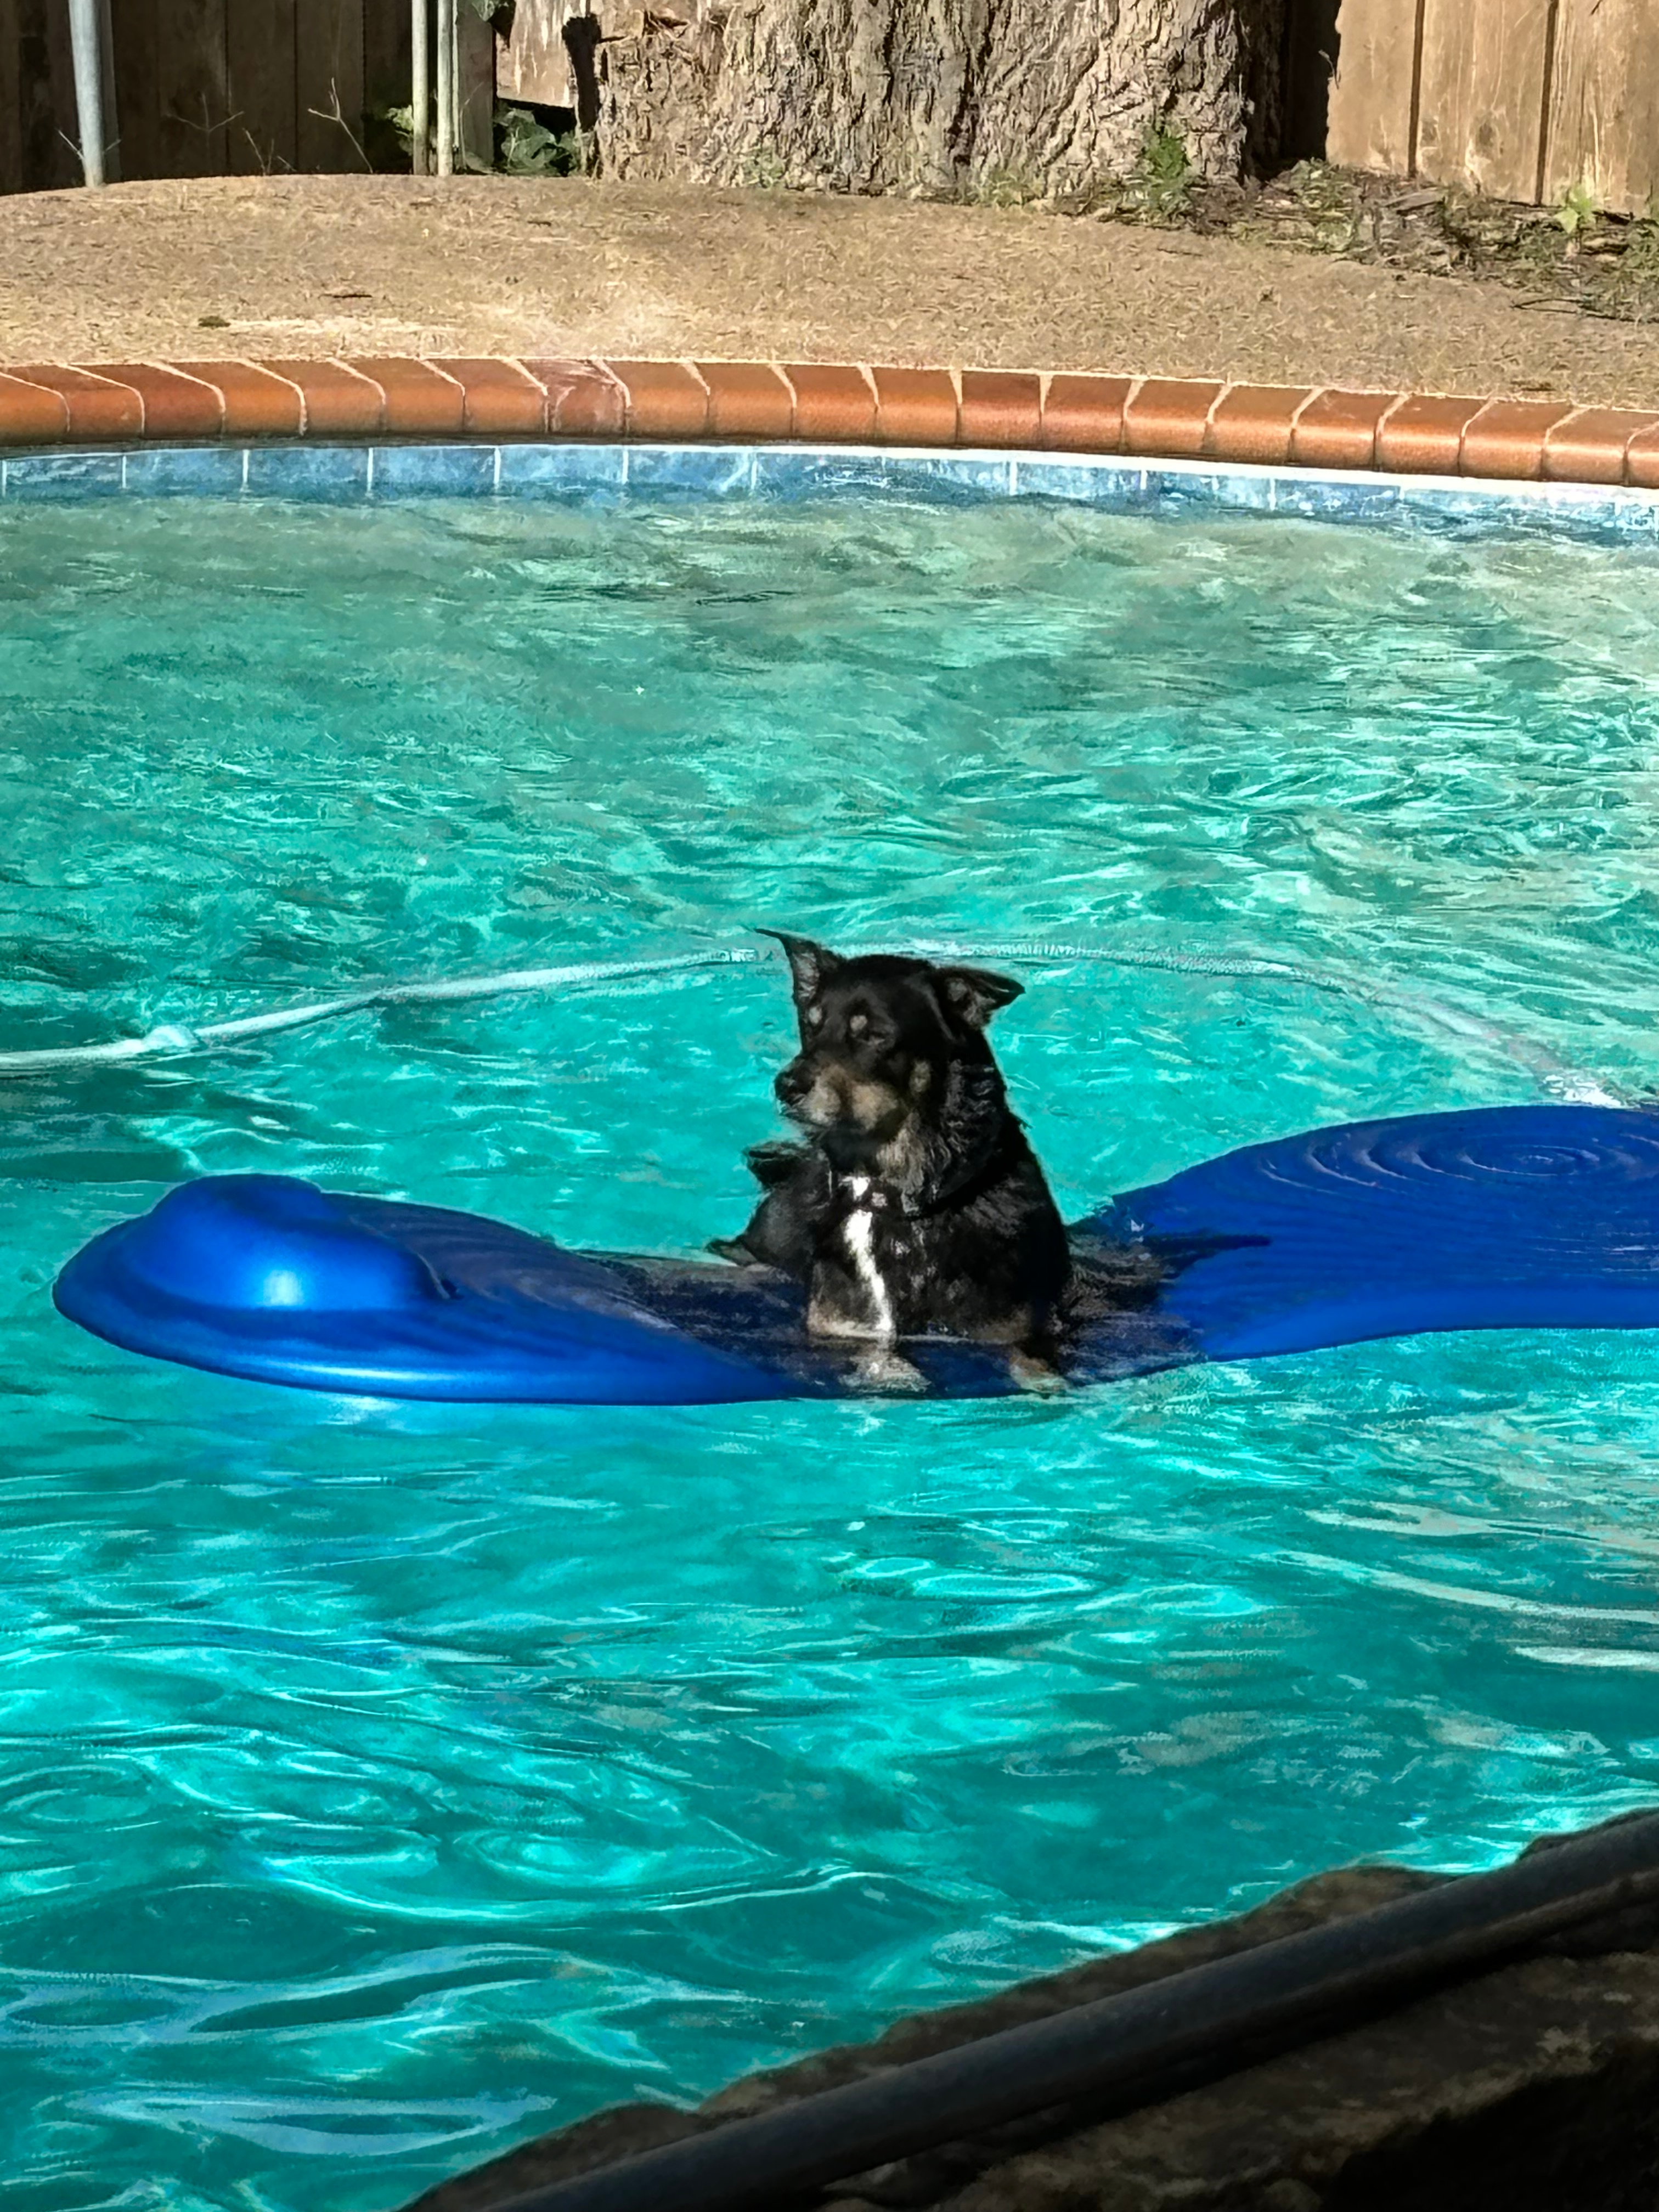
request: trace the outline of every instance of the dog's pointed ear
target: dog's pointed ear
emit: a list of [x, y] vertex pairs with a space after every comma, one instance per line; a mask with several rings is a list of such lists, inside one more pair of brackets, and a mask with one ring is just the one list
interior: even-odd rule
[[975, 968], [952, 967], [938, 971], [938, 986], [946, 1006], [968, 1025], [977, 1030], [985, 1030], [995, 1012], [1024, 994], [1024, 986], [1016, 980]]
[[803, 1007], [819, 994], [826, 980], [844, 964], [841, 956], [811, 940], [776, 930], [762, 929], [760, 933], [774, 938], [782, 947], [789, 964], [796, 1004]]

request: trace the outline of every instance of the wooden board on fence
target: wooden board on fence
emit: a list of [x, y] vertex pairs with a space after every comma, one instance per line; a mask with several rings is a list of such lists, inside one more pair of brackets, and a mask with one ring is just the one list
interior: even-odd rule
[[0, 0], [0, 194], [23, 190], [22, 88], [20, 69], [21, 27], [16, 0]]
[[60, 0], [25, 0], [25, 40], [21, 63], [26, 188], [38, 190], [78, 185], [82, 180], [68, 10]]
[[228, 82], [231, 112], [227, 157], [233, 174], [281, 173], [296, 168], [298, 157], [295, 93], [295, 0], [235, 0], [227, 9]]
[[499, 95], [503, 101], [522, 101], [573, 109], [578, 105], [576, 88], [563, 36], [564, 24], [570, 19], [590, 12], [586, 0], [517, 0], [508, 33], [498, 42], [497, 79]]
[[297, 160], [301, 170], [327, 172], [362, 171], [369, 166], [362, 149], [364, 97], [364, 39], [363, 0], [295, 0], [295, 64]]
[[1419, 100], [1417, 169], [1435, 182], [1460, 184], [1503, 199], [1534, 200], [1541, 173], [1544, 104], [1552, 14], [1551, 0], [1428, 0], [1424, 11]]
[[123, 173], [128, 178], [216, 175], [226, 173], [232, 103], [228, 71], [225, 0], [123, 0], [114, 26], [116, 94]]
[[117, 108], [124, 175], [130, 179], [152, 178], [170, 173], [161, 166], [160, 116], [161, 83], [156, 43], [156, 0], [125, 0], [115, 27], [114, 59]]
[[150, 173], [175, 177], [226, 173], [231, 102], [228, 78], [225, 0], [156, 0], [158, 77], [161, 94], [159, 167]]
[[1415, 167], [1412, 133], [1418, 0], [1342, 0], [1338, 20], [1339, 52], [1329, 96], [1326, 156], [1335, 164], [1405, 175]]
[[457, 0], [457, 96], [459, 154], [470, 167], [487, 170], [493, 167], [496, 41], [492, 23], [467, 0]]
[[[364, 100], [366, 114], [384, 116], [389, 109], [409, 107], [410, 102], [412, 53], [411, 9], [407, 0], [364, 0]], [[377, 135], [382, 160], [390, 153], [391, 139], [384, 124]]]
[[1559, 0], [1556, 43], [1547, 130], [1545, 198], [1558, 202], [1574, 185], [1586, 185], [1598, 205], [1621, 213], [1642, 213], [1652, 198], [1659, 204], [1659, 0]]

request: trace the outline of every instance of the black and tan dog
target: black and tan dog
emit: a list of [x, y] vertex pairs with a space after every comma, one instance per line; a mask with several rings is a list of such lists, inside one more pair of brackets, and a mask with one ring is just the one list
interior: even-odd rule
[[862, 1342], [871, 1379], [893, 1383], [920, 1381], [894, 1350], [906, 1338], [935, 1334], [1008, 1346], [1017, 1376], [1030, 1383], [1052, 1379], [1055, 1338], [1073, 1276], [1066, 1232], [1038, 1163], [1012, 1109], [985, 1031], [994, 1012], [1022, 993], [1018, 982], [982, 970], [885, 955], [844, 958], [805, 939], [777, 933], [790, 963], [801, 1048], [775, 1081], [779, 1101], [807, 1141], [758, 1147], [748, 1158], [766, 1194], [742, 1236], [711, 1246], [723, 1258], [780, 1269], [806, 1285], [810, 1334]]

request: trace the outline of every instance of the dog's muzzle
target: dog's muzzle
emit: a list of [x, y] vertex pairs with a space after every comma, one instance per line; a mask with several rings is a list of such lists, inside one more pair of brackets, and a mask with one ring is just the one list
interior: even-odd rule
[[790, 1062], [775, 1078], [775, 1094], [781, 1106], [787, 1112], [798, 1109], [804, 1102], [812, 1085], [812, 1078], [796, 1062]]

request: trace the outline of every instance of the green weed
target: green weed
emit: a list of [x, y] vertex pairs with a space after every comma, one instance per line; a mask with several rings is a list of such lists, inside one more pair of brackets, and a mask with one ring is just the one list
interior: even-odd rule
[[1336, 254], [1345, 253], [1353, 246], [1360, 233], [1360, 219], [1354, 187], [1343, 173], [1321, 160], [1307, 160], [1294, 165], [1288, 179], [1291, 193], [1311, 230], [1311, 243], [1317, 251]]
[[532, 113], [523, 108], [501, 105], [495, 111], [495, 168], [500, 173], [520, 177], [584, 174], [592, 165], [592, 149], [588, 135], [578, 131], [557, 134], [548, 130]]
[[966, 196], [971, 204], [1002, 208], [1014, 208], [1026, 205], [1042, 198], [1042, 185], [1030, 169], [1018, 164], [990, 166], [969, 188]]
[[744, 160], [741, 167], [741, 182], [750, 188], [768, 191], [781, 191], [787, 185], [787, 164], [772, 148], [764, 146], [754, 149]]
[[1554, 221], [1570, 240], [1577, 240], [1595, 228], [1598, 222], [1599, 211], [1589, 185], [1581, 181], [1570, 187], [1554, 212]]

